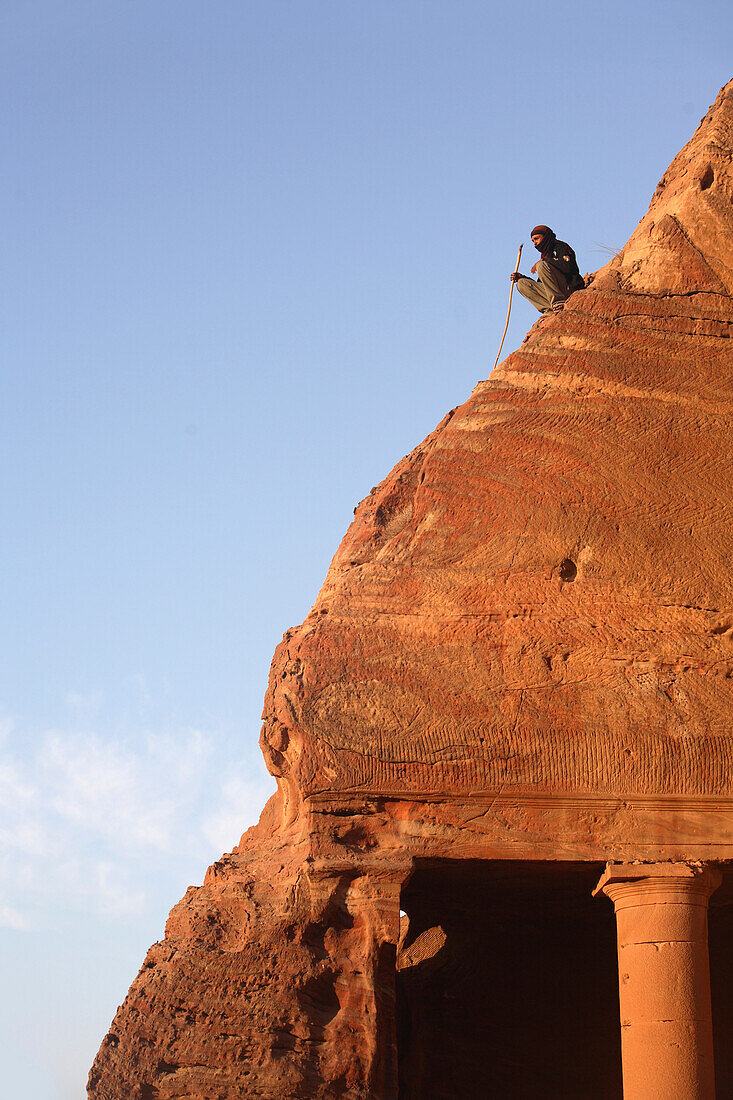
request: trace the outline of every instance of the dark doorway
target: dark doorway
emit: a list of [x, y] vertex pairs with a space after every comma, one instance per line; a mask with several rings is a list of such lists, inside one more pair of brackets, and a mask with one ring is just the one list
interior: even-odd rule
[[620, 1100], [622, 1093], [617, 961], [614, 912], [611, 903], [591, 896], [605, 865], [501, 861], [419, 860], [401, 899], [406, 918], [398, 956], [398, 1045], [401, 1100], [596, 1100]]
[[723, 878], [721, 886], [711, 895], [709, 913], [709, 947], [716, 1088], [717, 1097], [733, 1097], [733, 869], [726, 865], [721, 867]]

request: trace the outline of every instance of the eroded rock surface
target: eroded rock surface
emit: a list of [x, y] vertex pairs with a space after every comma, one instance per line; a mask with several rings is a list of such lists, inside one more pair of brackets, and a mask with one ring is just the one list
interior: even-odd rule
[[[287, 633], [273, 660], [260, 744], [280, 789], [256, 827], [172, 911], [163, 942], [153, 947], [113, 1023], [89, 1077], [93, 1100], [368, 1097], [377, 1100], [430, 1095], [430, 1084], [398, 1083], [396, 958], [401, 893], [409, 912], [411, 872], [426, 884], [411, 920], [424, 941], [404, 939], [399, 998], [419, 1016], [422, 997], [442, 959], [463, 959], [477, 934], [453, 908], [441, 919], [435, 860], [557, 860], [733, 858], [733, 568], [733, 82], [726, 87], [661, 181], [646, 215], [621, 253], [558, 313], [538, 320], [521, 346], [360, 504], [307, 621]], [[525, 1083], [517, 1094], [584, 1098], [586, 1085]], [[430, 1081], [451, 1079], [443, 1062], [429, 1072], [425, 1025], [420, 1053], [405, 1054]], [[473, 1078], [457, 1075], [455, 1096], [467, 1097]], [[485, 905], [476, 886], [473, 911]]]

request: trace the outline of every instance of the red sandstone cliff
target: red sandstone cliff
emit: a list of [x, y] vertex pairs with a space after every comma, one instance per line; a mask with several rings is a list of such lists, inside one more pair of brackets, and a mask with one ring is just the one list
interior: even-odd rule
[[733, 798], [733, 197], [733, 82], [729, 83], [665, 174], [642, 221], [621, 253], [557, 314], [538, 320], [521, 346], [360, 504], [308, 619], [285, 636], [273, 659], [260, 744], [280, 789], [260, 821], [171, 912], [164, 941], [152, 948], [89, 1074], [93, 1100], [397, 1097], [395, 972], [400, 897], [418, 860], [435, 858], [577, 860], [733, 856], [731, 827], [709, 798]]

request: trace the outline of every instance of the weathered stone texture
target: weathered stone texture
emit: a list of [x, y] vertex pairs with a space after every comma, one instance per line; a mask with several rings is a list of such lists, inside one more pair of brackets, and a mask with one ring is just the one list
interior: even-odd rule
[[[440, 932], [440, 870], [426, 870], [422, 895], [406, 886], [420, 860], [586, 861], [596, 872], [606, 859], [733, 859], [733, 84], [727, 85], [660, 183], [649, 209], [624, 249], [556, 314], [538, 320], [521, 346], [359, 505], [310, 615], [276, 649], [265, 706], [261, 746], [279, 789], [260, 822], [172, 911], [163, 943], [153, 946], [98, 1055], [89, 1080], [92, 1100], [354, 1097], [392, 1100], [398, 1095], [397, 1021], [418, 1015], [438, 959], [464, 958], [478, 943], [472, 923], [452, 910], [453, 939]], [[433, 1082], [451, 1075], [433, 1055], [428, 1021], [406, 1055]], [[530, 1079], [516, 1094], [587, 1098], [588, 1076], [536, 1090]], [[401, 890], [413, 925], [401, 948], [400, 989], [395, 976]], [[456, 1076], [455, 1096], [467, 1097], [479, 1078]], [[403, 1067], [400, 1097], [418, 1094]], [[472, 904], [478, 913], [486, 900], [476, 885]]]

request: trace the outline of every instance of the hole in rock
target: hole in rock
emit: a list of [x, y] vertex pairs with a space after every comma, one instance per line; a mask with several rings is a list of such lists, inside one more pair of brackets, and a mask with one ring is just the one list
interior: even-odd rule
[[397, 1009], [399, 1100], [589, 1100], [620, 1100], [622, 1093], [616, 935], [612, 904], [591, 896], [605, 865], [497, 861], [417, 860], [413, 875], [403, 891], [401, 905], [410, 922], [403, 921], [397, 968]]
[[566, 582], [572, 582], [576, 579], [577, 573], [577, 567], [574, 561], [570, 558], [566, 558], [560, 563], [559, 572], [561, 581]]
[[708, 165], [700, 180], [700, 190], [708, 189], [712, 184], [714, 180], [714, 172], [712, 166]]

